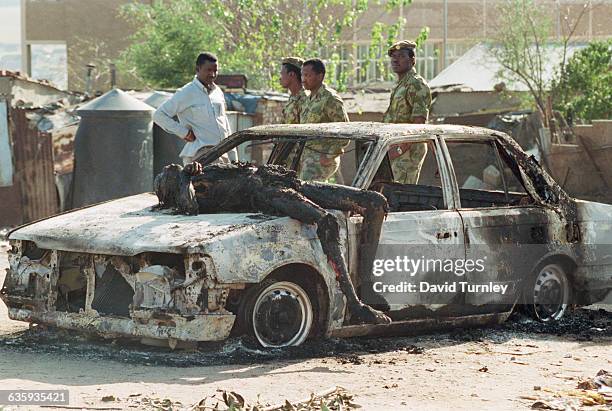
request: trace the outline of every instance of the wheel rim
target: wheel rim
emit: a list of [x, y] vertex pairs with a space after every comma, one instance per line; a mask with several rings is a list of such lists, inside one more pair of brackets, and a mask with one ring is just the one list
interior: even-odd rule
[[312, 326], [313, 312], [311, 303], [307, 293], [299, 286], [290, 282], [277, 282], [264, 289], [259, 295], [254, 305], [252, 320], [253, 328], [255, 336], [261, 345], [265, 347], [282, 347], [299, 345], [307, 338]]
[[552, 264], [544, 267], [537, 276], [534, 286], [533, 295], [534, 310], [537, 318], [544, 322], [558, 320], [564, 315], [568, 307], [569, 291], [569, 285], [564, 271], [557, 265]]

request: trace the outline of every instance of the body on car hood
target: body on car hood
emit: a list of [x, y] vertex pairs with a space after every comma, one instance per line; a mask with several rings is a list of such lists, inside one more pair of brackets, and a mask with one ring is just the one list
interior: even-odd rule
[[200, 247], [207, 242], [255, 225], [260, 225], [283, 218], [251, 213], [183, 215], [175, 214], [168, 210], [154, 211], [150, 208], [158, 203], [155, 195], [147, 193], [123, 198], [53, 217], [19, 228], [10, 234], [9, 239], [34, 241], [39, 248], [76, 252], [132, 256], [144, 251], [151, 252], [184, 253], [195, 247]]

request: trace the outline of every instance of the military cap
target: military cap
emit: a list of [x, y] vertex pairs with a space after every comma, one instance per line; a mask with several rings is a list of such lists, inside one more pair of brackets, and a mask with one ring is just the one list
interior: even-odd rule
[[301, 69], [304, 62], [304, 60], [298, 57], [287, 57], [282, 59], [282, 64], [287, 64], [295, 67], [299, 69]]
[[411, 41], [405, 40], [394, 43], [388, 50], [388, 54], [390, 57], [392, 53], [397, 50], [401, 50], [414, 49], [416, 48], [416, 43]]

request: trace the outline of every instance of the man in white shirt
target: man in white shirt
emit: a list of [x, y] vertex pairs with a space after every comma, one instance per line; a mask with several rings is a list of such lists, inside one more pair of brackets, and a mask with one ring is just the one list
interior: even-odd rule
[[[195, 158], [196, 154], [201, 155], [225, 138], [231, 133], [230, 126], [226, 113], [225, 101], [223, 92], [214, 82], [217, 76], [218, 66], [216, 56], [210, 53], [200, 53], [196, 61], [196, 74], [194, 80], [181, 88], [155, 111], [153, 118], [155, 123], [169, 133], [175, 134], [187, 142], [180, 154], [184, 164], [192, 162]], [[177, 116], [178, 122], [173, 118]]]

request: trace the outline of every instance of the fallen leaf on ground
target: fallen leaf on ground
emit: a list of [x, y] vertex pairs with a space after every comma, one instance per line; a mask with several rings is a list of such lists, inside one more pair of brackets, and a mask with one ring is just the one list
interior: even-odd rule
[[[357, 409], [362, 407], [353, 402], [353, 395], [348, 394], [344, 388], [340, 387], [339, 386], [319, 394], [311, 394], [310, 398], [299, 402], [293, 402], [286, 400], [281, 404], [273, 406], [265, 406], [258, 403], [254, 405], [248, 405], [242, 396], [234, 392], [229, 392], [220, 390], [222, 399], [216, 398], [216, 396], [204, 398], [196, 405], [191, 409], [195, 411], [342, 411], [348, 411]], [[224, 403], [229, 408], [218, 408]], [[211, 400], [211, 405], [207, 405], [208, 400]], [[391, 386], [397, 387], [397, 383]]]
[[557, 410], [564, 410], [567, 408], [562, 404], [561, 404], [554, 402], [539, 400], [535, 402], [531, 405], [532, 410], [533, 409], [538, 409]]

